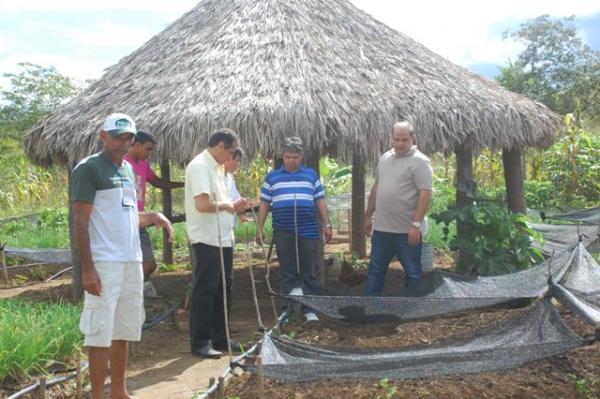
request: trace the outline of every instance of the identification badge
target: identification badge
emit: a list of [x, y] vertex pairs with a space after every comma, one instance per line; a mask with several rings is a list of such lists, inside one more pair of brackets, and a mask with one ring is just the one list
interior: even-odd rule
[[135, 188], [133, 183], [129, 181], [122, 181], [122, 207], [132, 208], [136, 206], [136, 201]]

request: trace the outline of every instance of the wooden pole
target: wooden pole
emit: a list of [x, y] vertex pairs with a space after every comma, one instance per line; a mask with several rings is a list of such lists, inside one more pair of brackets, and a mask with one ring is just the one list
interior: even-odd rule
[[75, 240], [74, 231], [74, 218], [71, 193], [72, 180], [71, 176], [74, 165], [68, 169], [68, 193], [69, 203], [68, 207], [69, 231], [70, 249], [71, 249], [73, 285], [73, 297], [77, 300], [81, 300], [83, 296], [82, 274], [81, 265], [79, 254]]
[[5, 246], [6, 245], [0, 242], [0, 263], [2, 266], [3, 271], [3, 275], [5, 282], [6, 288], [9, 288], [10, 284], [8, 276], [8, 272], [6, 262], [4, 250]]
[[353, 153], [352, 172], [352, 202], [351, 206], [352, 210], [351, 227], [351, 249], [354, 254], [361, 258], [366, 257], [366, 242], [362, 227], [365, 213], [365, 181], [366, 169], [359, 149], [355, 148]]
[[262, 359], [260, 355], [259, 354], [256, 358], [257, 373], [258, 391], [258, 395], [260, 399], [264, 399], [265, 397], [264, 376], [264, 370], [263, 368]]
[[507, 197], [507, 204], [509, 209], [514, 213], [525, 213], [527, 208], [526, 203], [524, 189], [524, 172], [522, 151], [516, 147], [512, 149], [503, 149], [502, 155], [503, 159], [505, 181]]
[[46, 378], [44, 377], [42, 377], [39, 382], [39, 386], [38, 393], [39, 391], [38, 398], [41, 399], [45, 399], [46, 397]]
[[221, 399], [225, 399], [225, 381], [223, 376], [219, 376], [221, 377], [218, 377], [218, 398]]
[[76, 375], [75, 379], [76, 389], [76, 399], [82, 399], [83, 397], [82, 377], [81, 362], [81, 352], [82, 351], [78, 350], [76, 356]]
[[[163, 262], [167, 264], [174, 264], [173, 255], [173, 249], [172, 242], [169, 242], [168, 237], [168, 233], [163, 228]], [[163, 213], [170, 221], [172, 218], [172, 194], [170, 189], [162, 189], [162, 205]], [[169, 162], [170, 161], [166, 160], [160, 163], [161, 175], [162, 179], [169, 181], [171, 180], [170, 167]]]
[[[455, 149], [456, 161], [456, 207], [459, 208], [467, 206], [473, 203], [473, 199], [468, 196], [465, 190], [473, 180], [473, 155], [472, 148], [467, 144], [463, 143]], [[464, 224], [457, 220], [457, 237], [464, 237], [466, 233]], [[462, 265], [470, 265], [471, 262], [464, 253], [459, 253], [458, 263]]]
[[[324, 246], [325, 246], [323, 238], [323, 227], [322, 223], [319, 223], [319, 234], [320, 240], [318, 240], [316, 252], [315, 257], [315, 267], [318, 275], [319, 281], [323, 284], [325, 283], [326, 275], [325, 265], [324, 258]], [[305, 152], [304, 161], [305, 165], [310, 168], [314, 169], [318, 176], [320, 177], [320, 148], [313, 148]]]
[[[209, 382], [208, 388], [210, 389], [215, 383], [215, 379], [214, 377], [210, 377]], [[216, 392], [213, 392], [209, 394], [209, 399], [211, 399], [215, 397]]]

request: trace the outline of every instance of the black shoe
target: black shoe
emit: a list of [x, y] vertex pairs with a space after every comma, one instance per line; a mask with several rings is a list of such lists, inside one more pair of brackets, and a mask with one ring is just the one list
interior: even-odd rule
[[214, 349], [211, 345], [208, 344], [198, 349], [192, 349], [191, 354], [198, 357], [209, 358], [220, 358], [223, 354], [223, 353], [219, 351]]
[[[227, 341], [217, 341], [212, 344], [212, 347], [218, 350], [223, 351], [228, 351]], [[241, 353], [240, 345], [239, 341], [235, 340], [236, 339], [231, 339], [230, 342], [231, 347], [231, 351], [234, 353]]]

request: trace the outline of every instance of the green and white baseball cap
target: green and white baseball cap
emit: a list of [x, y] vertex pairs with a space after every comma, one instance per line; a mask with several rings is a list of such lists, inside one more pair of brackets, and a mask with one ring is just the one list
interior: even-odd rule
[[121, 113], [114, 113], [109, 116], [106, 119], [103, 126], [103, 130], [107, 132], [112, 136], [115, 137], [125, 133], [137, 134], [134, 120], [129, 116], [125, 114]]

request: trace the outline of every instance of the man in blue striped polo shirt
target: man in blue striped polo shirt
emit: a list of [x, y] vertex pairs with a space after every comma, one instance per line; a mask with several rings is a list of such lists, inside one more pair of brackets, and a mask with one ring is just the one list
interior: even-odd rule
[[[283, 166], [267, 175], [261, 191], [261, 201], [258, 214], [258, 233], [264, 237], [263, 231], [265, 219], [270, 205], [272, 205], [273, 240], [276, 246], [280, 267], [280, 289], [282, 293], [318, 295], [320, 289], [315, 274], [315, 260], [319, 235], [317, 213], [325, 225], [324, 231], [326, 242], [330, 240], [332, 233], [325, 198], [325, 193], [318, 176], [315, 171], [302, 165], [303, 157], [303, 144], [299, 137], [290, 137], [285, 140], [283, 148]], [[316, 314], [308, 308], [304, 308], [303, 312], [308, 322], [318, 320]]]

